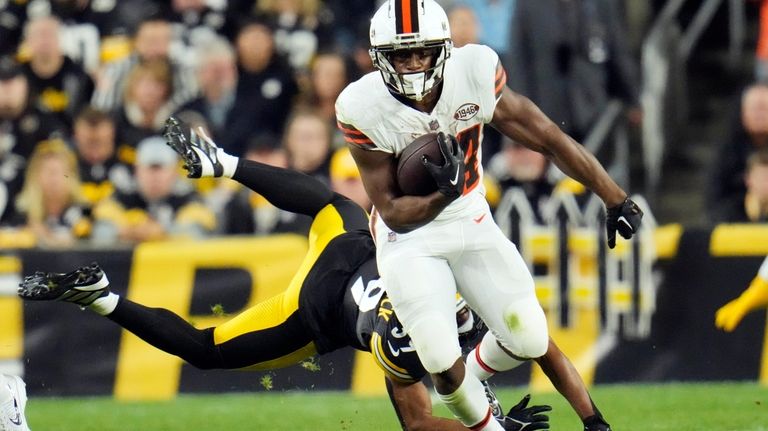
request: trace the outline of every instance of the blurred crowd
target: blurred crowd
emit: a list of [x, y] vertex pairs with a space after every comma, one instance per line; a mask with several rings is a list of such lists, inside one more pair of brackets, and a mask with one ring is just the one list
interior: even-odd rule
[[755, 0], [759, 11], [759, 22], [755, 56], [755, 69], [754, 78], [735, 99], [732, 109], [732, 114], [724, 135], [720, 140], [709, 174], [706, 205], [709, 210], [709, 218], [712, 223], [735, 222], [768, 222], [768, 0]]
[[[274, 165], [289, 167], [316, 177], [370, 209], [355, 166], [335, 125], [334, 102], [346, 84], [373, 70], [368, 52], [368, 21], [380, 0], [5, 0], [0, 5], [0, 247], [67, 246], [86, 241], [110, 245], [176, 237], [287, 232], [306, 233], [310, 220], [272, 208], [263, 198], [226, 180], [188, 181], [177, 157], [160, 136], [165, 119], [174, 114], [190, 126], [201, 126], [228, 153]], [[497, 50], [508, 72], [510, 88], [529, 97], [564, 130], [579, 140], [584, 138], [610, 99], [620, 99], [626, 108], [626, 124], [636, 128], [643, 119], [640, 107], [639, 42], [652, 11], [646, 11], [643, 23], [627, 17], [643, 15], [627, 10], [632, 2], [593, 0], [467, 0], [440, 2], [448, 9], [455, 46], [481, 42]], [[580, 194], [584, 188], [561, 184], [546, 159], [487, 128], [483, 150], [489, 200], [493, 206], [510, 187], [522, 190], [537, 217], [546, 200], [561, 187]], [[768, 155], [743, 156], [740, 161], [755, 177], [768, 174]], [[754, 92], [768, 111], [768, 87], [758, 87]], [[757, 199], [747, 212], [768, 213], [768, 205]]]
[[372, 69], [367, 54], [367, 22], [376, 5], [374, 1], [320, 0], [164, 0], [13, 0], [0, 2], [0, 224], [0, 247], [44, 246], [59, 247], [86, 241], [110, 245], [176, 237], [196, 238], [217, 234], [260, 234], [307, 231], [309, 221], [274, 209], [264, 199], [225, 180], [188, 181], [177, 157], [160, 136], [165, 119], [174, 114], [191, 126], [201, 126], [230, 154], [297, 169], [322, 180], [369, 207], [353, 162], [335, 128], [334, 100], [347, 83]]

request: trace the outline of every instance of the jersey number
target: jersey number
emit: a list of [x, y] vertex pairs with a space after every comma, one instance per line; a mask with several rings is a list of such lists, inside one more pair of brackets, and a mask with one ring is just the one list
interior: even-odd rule
[[373, 309], [378, 303], [385, 290], [382, 285], [381, 279], [374, 279], [365, 284], [362, 277], [359, 277], [352, 286], [351, 290], [353, 297], [361, 312], [365, 312]]
[[466, 195], [478, 185], [480, 178], [480, 161], [478, 156], [480, 148], [480, 139], [481, 123], [475, 125], [463, 130], [456, 135], [458, 141], [465, 154], [465, 182], [462, 194]]

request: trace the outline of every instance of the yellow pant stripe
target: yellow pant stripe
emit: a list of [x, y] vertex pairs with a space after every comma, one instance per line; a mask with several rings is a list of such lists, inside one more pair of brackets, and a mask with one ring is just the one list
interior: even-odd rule
[[285, 298], [283, 305], [285, 316], [289, 315], [298, 308], [299, 293], [307, 275], [313, 267], [322, 252], [331, 240], [344, 232], [343, 219], [333, 205], [328, 205], [318, 213], [313, 222], [309, 234], [309, 248], [299, 269], [294, 277], [285, 293]]
[[247, 367], [243, 368], [243, 370], [256, 371], [263, 371], [287, 367], [296, 364], [301, 361], [315, 355], [317, 351], [314, 343], [310, 343], [291, 353], [275, 359], [251, 365]]
[[249, 332], [253, 332], [278, 326], [286, 321], [295, 309], [286, 314], [283, 304], [285, 299], [285, 293], [273, 297], [250, 308], [239, 314], [230, 320], [215, 328], [214, 333], [214, 342], [218, 345], [226, 342], [236, 337]]

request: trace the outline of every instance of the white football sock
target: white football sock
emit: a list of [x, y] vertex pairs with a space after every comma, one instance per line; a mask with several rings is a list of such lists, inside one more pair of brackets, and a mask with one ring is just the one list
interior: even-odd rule
[[119, 300], [119, 295], [109, 292], [107, 295], [96, 299], [96, 300], [87, 307], [91, 310], [103, 316], [108, 315], [113, 312], [117, 305]]
[[226, 153], [220, 147], [217, 151], [217, 157], [223, 168], [223, 177], [231, 178], [234, 174], [238, 164], [239, 158]]
[[483, 386], [475, 376], [466, 371], [464, 379], [458, 389], [454, 392], [446, 395], [437, 393], [439, 398], [462, 424], [474, 431], [503, 431], [502, 427], [495, 419], [492, 414]]
[[525, 362], [512, 357], [499, 346], [496, 339], [489, 330], [485, 335], [479, 344], [467, 355], [466, 364], [467, 371], [481, 380], [487, 380], [496, 373], [510, 370], [515, 368]]

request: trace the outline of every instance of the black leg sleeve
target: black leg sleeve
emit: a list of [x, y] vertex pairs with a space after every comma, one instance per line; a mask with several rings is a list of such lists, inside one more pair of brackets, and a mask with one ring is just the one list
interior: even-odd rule
[[168, 310], [160, 308], [150, 308], [121, 297], [117, 306], [113, 312], [106, 317], [118, 324], [153, 346], [161, 350], [179, 357], [197, 368], [203, 369], [224, 368], [224, 362], [218, 349], [213, 340], [213, 328], [199, 330], [177, 315]]
[[329, 187], [317, 179], [297, 171], [275, 167], [246, 159], [240, 158], [233, 179], [254, 191], [264, 196], [270, 203], [283, 210], [308, 215], [314, 217], [319, 211], [333, 200], [334, 194]]

